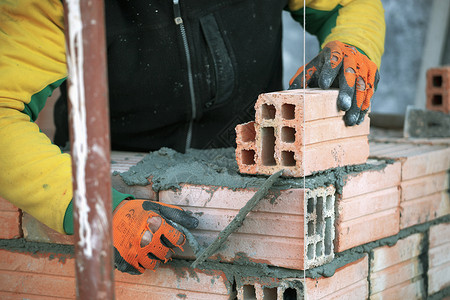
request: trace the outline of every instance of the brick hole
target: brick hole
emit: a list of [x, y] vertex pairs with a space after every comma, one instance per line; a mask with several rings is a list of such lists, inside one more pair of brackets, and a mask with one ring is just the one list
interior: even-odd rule
[[307, 213], [312, 213], [314, 210], [314, 198], [308, 198], [307, 203]]
[[307, 248], [307, 258], [309, 259], [313, 259], [314, 257], [314, 244], [309, 244]]
[[243, 288], [243, 299], [246, 300], [251, 300], [256, 299], [256, 291], [254, 286], [252, 285], [244, 285]]
[[248, 124], [247, 126], [243, 126], [241, 130], [241, 135], [242, 139], [244, 142], [248, 142], [255, 141], [256, 136], [256, 132], [255, 127], [256, 126]]
[[281, 138], [283, 142], [291, 143], [295, 142], [295, 135], [296, 131], [294, 128], [290, 127], [282, 127], [281, 132]]
[[[283, 293], [283, 300], [297, 300], [297, 293], [296, 289], [292, 288], [287, 288]], [[275, 297], [274, 299], [276, 299]]]
[[332, 228], [331, 219], [332, 218], [329, 217], [325, 218], [325, 236], [324, 240], [325, 246], [325, 255], [330, 255], [331, 253], [331, 248], [332, 242], [331, 238]]
[[273, 288], [264, 288], [263, 291], [263, 300], [268, 300], [277, 299], [277, 288], [275, 287]]
[[316, 257], [319, 257], [323, 255], [323, 243], [324, 242], [320, 241], [316, 244]]
[[282, 151], [281, 155], [282, 161], [282, 166], [294, 166], [296, 165], [296, 161], [294, 156], [295, 156], [294, 152], [290, 151]]
[[276, 109], [274, 106], [274, 105], [267, 104], [263, 104], [261, 108], [262, 118], [265, 119], [275, 119]]
[[253, 165], [256, 163], [255, 160], [255, 151], [253, 150], [242, 150], [241, 153], [242, 160], [243, 164], [248, 165]]
[[262, 136], [262, 147], [261, 151], [262, 157], [262, 164], [265, 166], [271, 166], [276, 165], [275, 156], [274, 158], [275, 150], [275, 139], [274, 128], [272, 127], [263, 127], [261, 132]]
[[292, 120], [290, 119], [295, 119], [295, 105], [291, 104], [283, 104], [281, 110], [282, 118], [285, 119]]
[[434, 106], [441, 106], [443, 103], [442, 95], [440, 94], [437, 94], [433, 95], [433, 96], [431, 100], [431, 104]]
[[317, 197], [316, 212], [317, 216], [317, 220], [320, 221], [323, 219], [323, 197]]
[[314, 234], [314, 221], [310, 221], [307, 223], [308, 229], [308, 236], [313, 236]]
[[442, 85], [442, 77], [441, 75], [437, 75], [432, 77], [432, 85], [435, 87], [441, 87]]
[[331, 195], [327, 195], [326, 198], [326, 209], [327, 211], [331, 210], [333, 201], [331, 200], [333, 200]]

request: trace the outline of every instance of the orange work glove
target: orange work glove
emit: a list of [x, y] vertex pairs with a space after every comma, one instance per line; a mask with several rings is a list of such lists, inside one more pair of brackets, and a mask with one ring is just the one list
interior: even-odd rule
[[[327, 89], [331, 87], [339, 86], [339, 92], [337, 105], [340, 110], [346, 111], [344, 119], [346, 125], [351, 126], [361, 123], [370, 106], [370, 102], [377, 85], [380, 77], [376, 65], [365, 55], [361, 53], [354, 47], [338, 41], [333, 41], [326, 44], [320, 53], [310, 62], [306, 66], [306, 70], [305, 79], [306, 83], [305, 87], [318, 87], [322, 89]], [[303, 74], [304, 66], [301, 66], [290, 81], [289, 89], [294, 89], [303, 88]]]
[[[118, 270], [132, 274], [139, 274], [143, 273], [145, 269], [155, 269], [159, 263], [168, 261], [174, 248], [182, 248], [185, 241], [185, 236], [169, 224], [165, 219], [168, 219], [190, 229], [197, 227], [199, 220], [191, 216], [179, 207], [153, 201], [145, 200], [131, 200], [116, 209], [113, 218], [113, 232], [115, 259], [115, 265]], [[154, 225], [160, 223], [160, 226]]]

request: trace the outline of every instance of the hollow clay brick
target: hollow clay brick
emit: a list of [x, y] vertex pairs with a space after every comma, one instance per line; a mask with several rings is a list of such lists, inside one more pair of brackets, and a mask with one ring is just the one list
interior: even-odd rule
[[429, 235], [429, 242], [428, 261], [429, 265], [428, 274], [428, 294], [431, 295], [449, 286], [450, 286], [450, 223], [443, 223], [430, 227]]
[[[194, 299], [230, 299], [231, 285], [222, 271], [211, 270], [206, 272], [197, 269], [193, 270], [185, 268], [174, 268], [163, 264], [155, 272], [147, 271], [138, 276], [131, 275], [115, 270], [116, 299], [132, 299], [136, 297], [146, 299], [175, 299], [179, 298]], [[0, 250], [0, 295], [6, 295], [5, 298], [11, 295], [34, 295], [29, 299], [52, 298], [63, 299], [67, 298], [75, 299], [75, 262], [74, 258], [65, 258], [61, 260], [51, 254], [32, 255], [24, 253], [12, 252], [5, 250]]]
[[[333, 246], [334, 232], [334, 187], [320, 188], [305, 191], [302, 189], [293, 189], [281, 191], [273, 204], [268, 200], [273, 199], [273, 195], [261, 201], [246, 218], [242, 226], [228, 238], [223, 248], [213, 258], [220, 257], [220, 261], [231, 262], [243, 256], [252, 261], [293, 269], [304, 269], [329, 262], [334, 256]], [[170, 190], [160, 191], [159, 198], [161, 202], [177, 205], [192, 212], [200, 219], [199, 227], [192, 231], [202, 245], [209, 245], [217, 236], [231, 221], [239, 211], [255, 193], [255, 189], [232, 190], [224, 187], [202, 186], [186, 184], [176, 191]], [[195, 258], [192, 251], [189, 247], [183, 252], [176, 250], [176, 257], [191, 259]], [[305, 196], [312, 203], [308, 207], [307, 219], [308, 225], [304, 224], [304, 210], [303, 205]], [[307, 258], [304, 262], [305, 230], [306, 230]]]
[[331, 277], [326, 278], [322, 277], [316, 279], [308, 278], [306, 280], [306, 289], [307, 299], [368, 299], [368, 283], [367, 279], [368, 273], [368, 259], [366, 254], [364, 257], [354, 262], [348, 264], [336, 270], [335, 274]]
[[370, 121], [368, 117], [361, 125], [349, 127], [345, 126], [342, 117], [344, 113], [337, 110], [336, 104], [337, 90], [327, 91], [312, 89], [307, 91], [299, 90], [293, 90], [264, 94], [260, 95], [256, 104], [255, 122], [238, 125], [236, 128], [237, 140], [236, 156], [240, 172], [248, 174], [264, 174], [269, 175], [281, 169], [285, 169], [284, 176], [292, 176], [296, 177], [307, 176], [315, 172], [342, 166], [360, 164], [366, 162], [369, 152], [367, 136], [369, 132]]
[[449, 189], [450, 185], [450, 175], [447, 171], [437, 173], [416, 178], [408, 180], [401, 181], [401, 188], [402, 192], [401, 201], [406, 201], [411, 200], [433, 194], [439, 192], [444, 191]]
[[402, 229], [418, 224], [424, 223], [446, 215], [450, 214], [450, 194], [446, 191], [439, 192], [429, 195], [411, 200], [401, 202], [401, 207], [400, 228]]
[[[293, 269], [304, 269], [303, 253], [304, 245], [303, 203], [304, 189], [283, 190], [273, 204], [269, 203], [273, 196], [262, 200], [247, 216], [242, 226], [228, 238], [223, 247], [213, 258], [220, 257], [221, 261], [231, 262], [238, 258], [243, 256], [254, 262], [261, 262]], [[250, 189], [232, 190], [224, 187], [202, 186], [186, 184], [176, 191], [170, 190], [160, 191], [159, 196], [160, 202], [176, 205], [193, 212], [200, 220], [199, 227], [192, 232], [202, 245], [209, 245], [217, 236], [220, 231], [224, 229], [251, 197], [255, 194], [256, 190]], [[183, 252], [176, 250], [175, 257], [193, 259], [194, 255], [189, 246]]]
[[432, 145], [410, 144], [404, 144], [382, 143], [370, 142], [370, 156], [374, 158], [399, 160], [402, 164], [402, 181], [409, 180], [415, 178], [422, 177], [427, 175], [439, 173], [450, 169], [450, 147], [447, 145]]
[[371, 294], [370, 297], [371, 300], [396, 299], [420, 300], [425, 298], [425, 293], [426, 295], [425, 288], [424, 280], [421, 276], [410, 281], [407, 281], [384, 290], [375, 294]]
[[426, 91], [427, 100], [426, 101], [426, 108], [429, 110], [434, 110], [441, 111], [445, 113], [450, 113], [450, 66], [443, 66], [445, 67], [432, 68], [428, 69], [426, 74], [427, 78]]

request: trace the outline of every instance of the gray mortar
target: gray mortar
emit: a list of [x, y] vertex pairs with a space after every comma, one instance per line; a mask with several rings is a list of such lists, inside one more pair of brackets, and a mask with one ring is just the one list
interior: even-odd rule
[[429, 296], [428, 297], [427, 299], [430, 300], [441, 300], [450, 295], [450, 287], [447, 287], [442, 290], [436, 293]]
[[46, 254], [44, 255], [50, 254], [49, 258], [52, 259], [58, 258], [59, 261], [64, 263], [66, 259], [74, 258], [74, 246], [70, 245], [55, 244], [49, 243], [31, 242], [24, 239], [0, 239], [0, 249], [4, 249], [13, 252], [28, 253], [33, 255]]
[[[151, 179], [152, 187], [155, 192], [171, 189], [178, 189], [182, 183], [205, 185], [221, 187], [227, 187], [234, 190], [245, 188], [259, 188], [269, 176], [247, 175], [240, 174], [236, 161], [234, 148], [209, 149], [205, 150], [190, 149], [187, 153], [183, 154], [168, 148], [163, 148], [158, 151], [150, 152], [138, 163], [127, 171], [120, 174], [125, 183], [130, 186], [135, 185], [147, 186], [149, 182], [147, 178]], [[384, 164], [366, 164], [336, 168], [321, 172], [305, 177], [305, 182], [300, 178], [284, 178], [277, 181], [271, 190], [283, 190], [293, 188], [308, 188], [325, 187], [333, 184], [339, 194], [345, 184], [345, 178], [347, 174], [361, 172], [365, 170], [374, 170], [383, 169], [389, 161]]]

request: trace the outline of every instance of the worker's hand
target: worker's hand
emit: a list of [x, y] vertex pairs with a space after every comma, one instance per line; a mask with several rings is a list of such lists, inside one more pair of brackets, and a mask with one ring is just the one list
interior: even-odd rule
[[[305, 87], [318, 87], [322, 89], [327, 89], [338, 84], [339, 88], [339, 93], [337, 105], [340, 110], [346, 111], [344, 119], [346, 125], [351, 126], [362, 122], [366, 113], [370, 106], [370, 102], [379, 80], [379, 75], [376, 64], [371, 61], [367, 56], [361, 53], [354, 47], [338, 41], [333, 41], [326, 44], [320, 53], [310, 62], [306, 66], [306, 70], [305, 79], [306, 83]], [[294, 89], [303, 88], [303, 74], [304, 66], [301, 66], [290, 81], [290, 85], [289, 89]]]
[[166, 218], [187, 228], [195, 228], [198, 224], [198, 219], [190, 215], [180, 208], [176, 206], [161, 203], [147, 200], [130, 200], [118, 206], [114, 212], [113, 221], [113, 231], [115, 260], [115, 264], [118, 270], [132, 274], [139, 274], [143, 273], [145, 269], [155, 269], [160, 262], [167, 262], [172, 254], [174, 248], [179, 248], [183, 250], [184, 241], [186, 236], [167, 223]]

